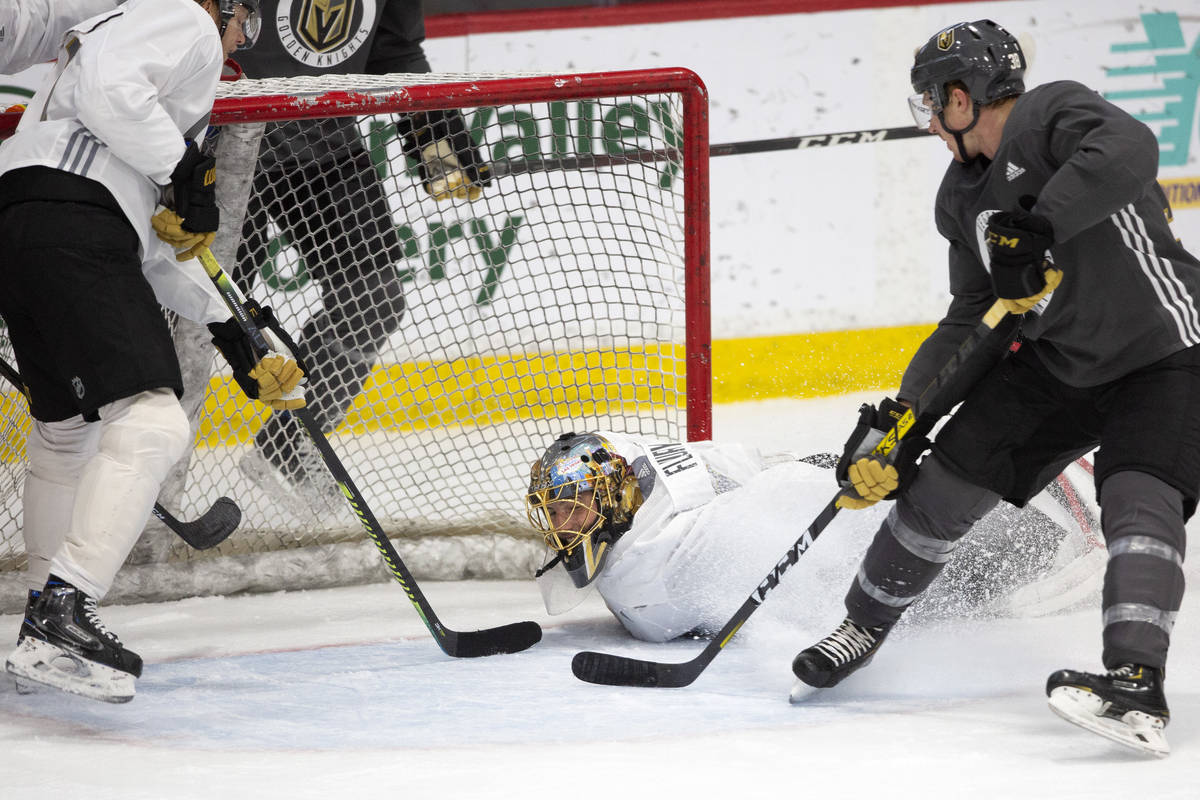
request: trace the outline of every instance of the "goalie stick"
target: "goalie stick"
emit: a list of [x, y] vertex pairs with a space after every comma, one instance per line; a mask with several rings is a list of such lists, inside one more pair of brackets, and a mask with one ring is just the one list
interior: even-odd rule
[[[213, 548], [228, 538], [237, 528], [241, 520], [241, 511], [235, 501], [228, 497], [222, 496], [217, 499], [209, 509], [197, 519], [190, 521], [180, 520], [175, 517], [160, 504], [156, 502], [153, 509], [153, 514], [193, 549], [202, 550]], [[24, 383], [18, 371], [4, 359], [0, 357], [0, 374], [24, 395], [26, 392]]]
[[[782, 576], [811, 546], [840, 510], [837, 501], [842, 496], [840, 492], [834, 496], [800, 537], [703, 650], [691, 660], [683, 663], [661, 663], [590, 651], [576, 652], [571, 664], [574, 675], [582, 681], [604, 685], [677, 688], [690, 685], [722, 650], [779, 583]], [[962, 343], [954, 355], [874, 449], [874, 453], [884, 455], [890, 452], [928, 410], [938, 394], [952, 379], [972, 353], [1008, 315], [1001, 302], [997, 301]]]
[[[358, 519], [381, 554], [388, 569], [403, 589], [434, 639], [446, 654], [455, 657], [476, 657], [519, 652], [537, 643], [543, 637], [540, 626], [530, 620], [482, 630], [461, 632], [444, 627], [397, 552], [316, 421], [306, 407], [288, 412], [298, 419], [307, 436], [317, 449]], [[201, 248], [198, 257], [235, 318], [247, 336], [257, 357], [265, 355], [271, 348], [263, 333], [249, 316], [237, 290], [208, 248]]]

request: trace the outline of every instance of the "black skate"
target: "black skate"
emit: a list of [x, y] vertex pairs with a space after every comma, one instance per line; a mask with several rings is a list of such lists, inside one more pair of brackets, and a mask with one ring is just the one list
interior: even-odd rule
[[890, 630], [890, 626], [866, 627], [846, 618], [835, 631], [817, 643], [802, 651], [793, 659], [792, 670], [799, 680], [791, 692], [790, 701], [798, 702], [809, 696], [814, 688], [829, 688], [835, 686], [855, 671], [868, 664]]
[[134, 695], [134, 681], [142, 672], [142, 659], [135, 653], [123, 647], [117, 636], [107, 629], [97, 615], [95, 599], [51, 574], [44, 589], [28, 609], [19, 637], [18, 646], [7, 660], [6, 669], [18, 679], [48, 686], [94, 699], [115, 703], [128, 702]]
[[1062, 669], [1049, 676], [1046, 689], [1051, 709], [1065, 720], [1143, 753], [1165, 758], [1170, 753], [1164, 732], [1170, 716], [1163, 689], [1163, 670], [1126, 663], [1101, 675]]
[[276, 412], [255, 436], [254, 449], [241, 460], [238, 468], [279, 505], [292, 509], [299, 500], [316, 511], [331, 506], [340, 507], [341, 493], [316, 449], [308, 439], [298, 422], [289, 414]]

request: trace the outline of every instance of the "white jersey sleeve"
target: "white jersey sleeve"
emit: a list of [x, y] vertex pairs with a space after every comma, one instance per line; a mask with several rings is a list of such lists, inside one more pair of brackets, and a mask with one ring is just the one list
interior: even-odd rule
[[55, 58], [64, 34], [74, 25], [117, 6], [117, 0], [7, 0], [0, 4], [0, 73], [12, 74]]

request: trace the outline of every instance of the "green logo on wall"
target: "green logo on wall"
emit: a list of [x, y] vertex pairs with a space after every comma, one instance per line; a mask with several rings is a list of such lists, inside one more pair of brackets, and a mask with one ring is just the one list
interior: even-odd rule
[[1112, 53], [1151, 52], [1155, 55], [1152, 65], [1106, 68], [1106, 77], [1145, 76], [1152, 79], [1161, 76], [1161, 87], [1105, 92], [1104, 97], [1112, 101], [1149, 101], [1153, 104], [1162, 103], [1160, 111], [1138, 111], [1132, 115], [1146, 123], [1159, 123], [1160, 166], [1181, 166], [1187, 163], [1193, 134], [1200, 84], [1200, 36], [1188, 47], [1182, 31], [1178, 14], [1171, 11], [1141, 14], [1141, 22], [1147, 38], [1141, 42], [1113, 44], [1110, 49]]

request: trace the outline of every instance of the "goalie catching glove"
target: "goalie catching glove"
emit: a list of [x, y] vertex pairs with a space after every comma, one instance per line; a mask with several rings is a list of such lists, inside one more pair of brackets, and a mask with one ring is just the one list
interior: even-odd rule
[[997, 212], [990, 217], [986, 229], [986, 238], [994, 290], [1006, 310], [1015, 315], [1025, 314], [1058, 286], [1062, 278], [1062, 269], [1055, 268], [1047, 253], [1054, 241], [1052, 224], [1044, 217], [1023, 211], [1013, 212]]
[[294, 356], [295, 345], [277, 321], [269, 307], [260, 306], [252, 299], [244, 303], [247, 312], [260, 330], [270, 330], [278, 336], [287, 352], [283, 354], [273, 350], [259, 358], [255, 354], [249, 338], [236, 319], [232, 318], [222, 323], [210, 323], [208, 327], [213, 336], [213, 343], [232, 367], [234, 378], [247, 396], [260, 401], [279, 411], [304, 407], [306, 403], [302, 388], [305, 372]]
[[905, 406], [889, 398], [883, 398], [878, 409], [869, 403], [860, 406], [858, 423], [846, 443], [837, 467], [836, 477], [844, 492], [837, 500], [838, 507], [857, 510], [871, 506], [881, 500], [893, 499], [907, 487], [917, 470], [916, 460], [931, 445], [926, 437], [910, 434], [900, 440], [887, 455], [874, 454], [874, 450], [907, 410]]
[[444, 111], [417, 112], [408, 116], [401, 125], [406, 155], [416, 161], [423, 187], [436, 201], [453, 198], [475, 200], [482, 194], [482, 188], [491, 185], [492, 173], [490, 165], [483, 162], [471, 134], [467, 131], [461, 111]]
[[194, 142], [189, 142], [183, 156], [171, 176], [171, 183], [164, 189], [163, 204], [167, 207], [152, 216], [152, 226], [159, 238], [177, 250], [176, 260], [185, 261], [194, 258], [201, 247], [209, 247], [213, 242], [220, 221], [215, 192], [216, 181], [215, 158], [201, 154]]

